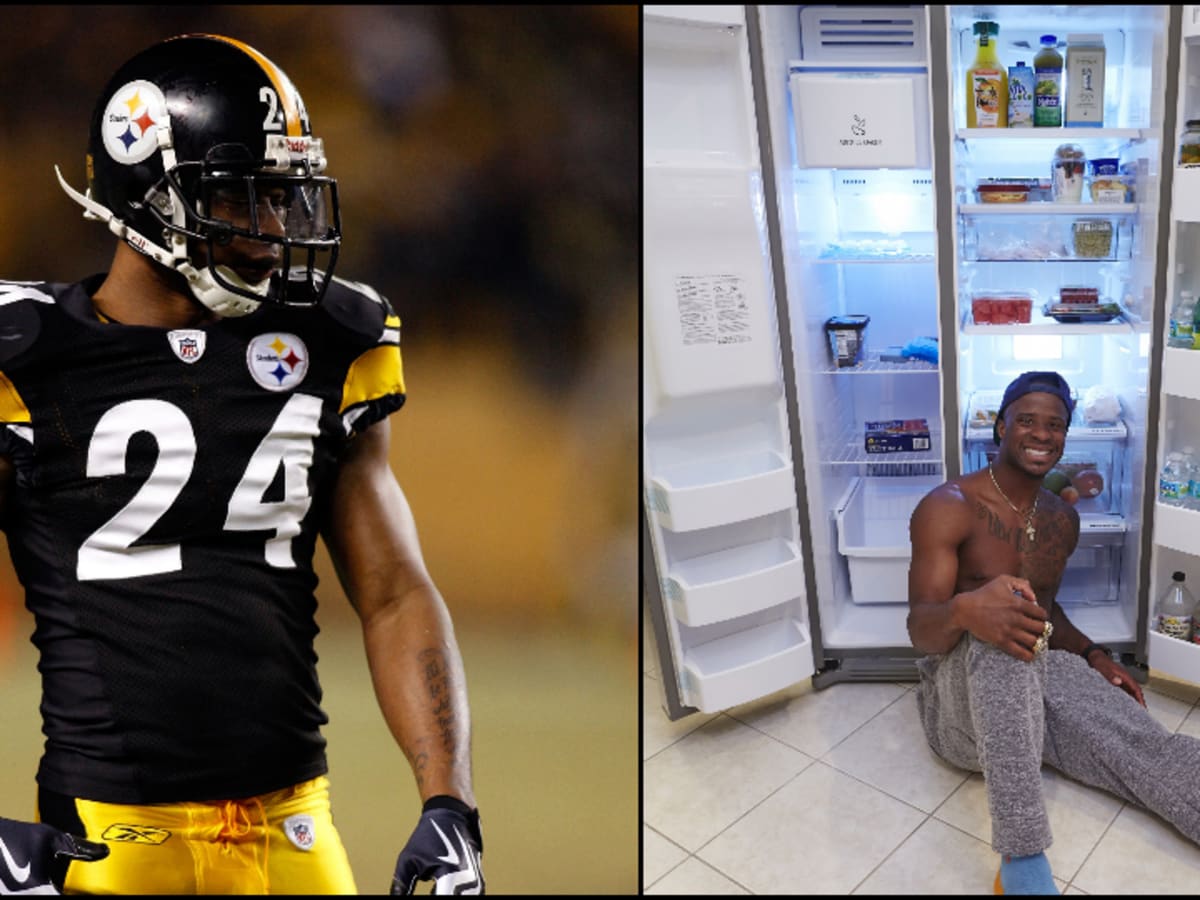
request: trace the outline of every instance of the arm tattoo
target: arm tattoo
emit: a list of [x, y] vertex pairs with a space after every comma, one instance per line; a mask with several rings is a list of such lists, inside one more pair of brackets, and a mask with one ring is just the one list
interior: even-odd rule
[[439, 732], [440, 742], [444, 750], [451, 754], [455, 754], [457, 737], [454, 715], [451, 705], [450, 669], [443, 651], [438, 648], [430, 648], [420, 652], [418, 657], [423, 664], [426, 688], [432, 704], [432, 713]]

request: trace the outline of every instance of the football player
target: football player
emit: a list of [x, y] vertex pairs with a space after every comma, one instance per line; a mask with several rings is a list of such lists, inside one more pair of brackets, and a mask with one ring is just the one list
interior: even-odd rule
[[221, 35], [186, 35], [149, 47], [117, 70], [100, 97], [91, 120], [84, 193], [57, 174], [67, 193], [118, 238], [111, 269], [76, 283], [0, 281], [0, 519], [36, 625], [45, 745], [38, 772], [37, 824], [0, 819], [0, 892], [171, 893], [355, 893], [356, 884], [332, 819], [315, 652], [313, 549], [321, 535], [361, 622], [371, 676], [382, 713], [411, 766], [424, 808], [397, 861], [391, 891], [410, 894], [419, 880], [434, 880], [437, 893], [483, 893], [482, 841], [470, 770], [470, 723], [462, 662], [447, 609], [424, 564], [408, 504], [389, 467], [389, 416], [405, 402], [397, 315], [372, 288], [332, 277], [341, 236], [337, 189], [299, 93], [283, 71], [251, 46]]

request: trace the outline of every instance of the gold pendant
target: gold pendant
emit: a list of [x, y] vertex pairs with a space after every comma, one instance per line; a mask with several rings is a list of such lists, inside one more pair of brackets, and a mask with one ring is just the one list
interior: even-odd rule
[[1027, 524], [1026, 531], [1027, 537], [1030, 543], [1033, 543], [1035, 539], [1035, 530], [1032, 524]]

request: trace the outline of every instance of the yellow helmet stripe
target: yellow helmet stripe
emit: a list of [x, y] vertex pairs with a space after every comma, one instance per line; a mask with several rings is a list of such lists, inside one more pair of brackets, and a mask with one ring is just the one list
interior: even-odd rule
[[303, 132], [299, 110], [295, 102], [295, 89], [285, 73], [269, 59], [254, 48], [245, 43], [223, 35], [209, 34], [204, 36], [223, 41], [237, 47], [256, 61], [267, 75], [275, 89], [285, 116], [287, 136], [301, 136]]

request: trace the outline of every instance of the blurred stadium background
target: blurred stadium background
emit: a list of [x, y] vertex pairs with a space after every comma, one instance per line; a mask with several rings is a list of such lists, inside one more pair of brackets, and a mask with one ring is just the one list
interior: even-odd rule
[[[639, 47], [637, 6], [28, 6], [0, 7], [0, 85], [0, 279], [70, 281], [108, 268], [114, 242], [59, 190], [51, 166], [82, 188], [88, 120], [99, 91], [120, 62], [173, 33], [218, 32], [246, 41], [281, 66], [299, 87], [339, 182], [345, 236], [338, 274], [375, 285], [401, 315], [409, 404], [393, 420], [394, 467], [415, 511], [427, 562], [455, 616], [472, 702], [476, 788], [485, 828], [488, 891], [499, 893], [637, 893], [639, 884], [636, 486], [638, 169]], [[375, 707], [355, 620], [322, 554], [320, 665], [326, 692], [334, 809], [363, 893], [386, 891], [395, 857], [414, 824], [419, 804], [408, 769]], [[32, 625], [5, 553], [0, 553], [0, 720], [7, 734], [0, 776], [0, 816], [30, 817], [41, 741]]]

